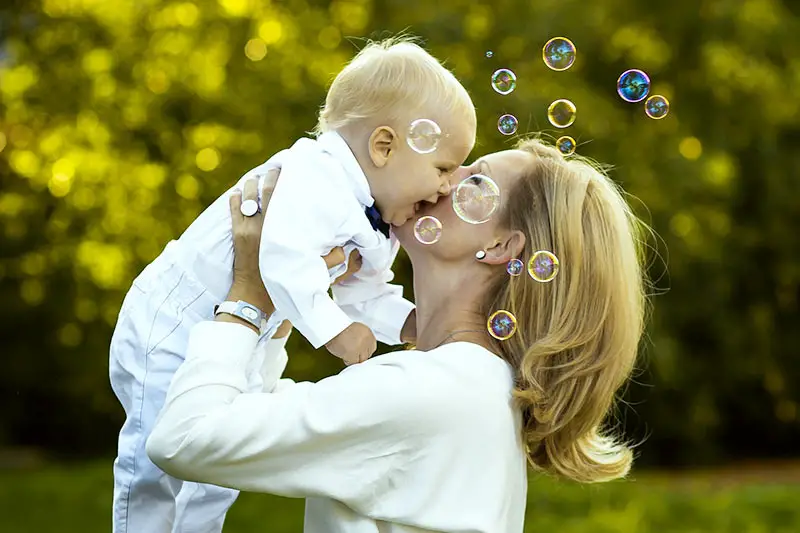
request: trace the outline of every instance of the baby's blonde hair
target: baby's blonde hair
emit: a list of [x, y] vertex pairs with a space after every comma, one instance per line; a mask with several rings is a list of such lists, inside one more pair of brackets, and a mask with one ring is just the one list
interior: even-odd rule
[[581, 482], [606, 481], [627, 475], [633, 459], [631, 448], [602, 428], [614, 404], [615, 395], [633, 371], [644, 322], [646, 303], [646, 284], [643, 272], [643, 223], [636, 218], [619, 189], [598, 166], [579, 156], [564, 157], [558, 150], [537, 139], [522, 141], [517, 148], [535, 156], [507, 196], [508, 202], [499, 217], [502, 227], [521, 231], [527, 236], [525, 248], [519, 258], [525, 262], [538, 250], [550, 250], [560, 259], [560, 271], [553, 281], [541, 284], [527, 275], [509, 277], [503, 270], [488, 288], [482, 310], [487, 316], [500, 308], [512, 312], [518, 321], [516, 335], [497, 344], [498, 353], [516, 369], [515, 397], [523, 412], [523, 437], [532, 467]]
[[[335, 78], [327, 94], [325, 105], [321, 109], [314, 133], [319, 135], [327, 131], [336, 130], [365, 119], [376, 117], [390, 121], [405, 119], [417, 113], [433, 110], [447, 115], [463, 116], [475, 123], [475, 110], [470, 96], [454, 75], [437, 60], [406, 35], [368, 43]], [[421, 116], [412, 118], [431, 118]]]

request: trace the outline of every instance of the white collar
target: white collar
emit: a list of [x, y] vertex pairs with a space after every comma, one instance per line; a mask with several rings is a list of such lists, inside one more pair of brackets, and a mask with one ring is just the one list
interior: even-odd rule
[[324, 133], [317, 138], [317, 141], [323, 150], [335, 158], [343, 167], [350, 181], [352, 188], [357, 200], [365, 207], [371, 207], [374, 203], [374, 199], [371, 194], [369, 183], [363, 170], [360, 166], [350, 147], [340, 134], [334, 131], [330, 131]]

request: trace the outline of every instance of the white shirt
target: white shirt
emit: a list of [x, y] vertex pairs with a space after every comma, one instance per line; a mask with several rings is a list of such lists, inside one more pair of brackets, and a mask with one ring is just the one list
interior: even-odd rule
[[[260, 269], [262, 278], [276, 308], [265, 334], [270, 336], [283, 319], [288, 319], [315, 348], [322, 346], [355, 321], [369, 325], [379, 341], [389, 344], [401, 344], [400, 331], [414, 305], [402, 297], [402, 287], [388, 283], [393, 279], [391, 266], [399, 250], [399, 243], [374, 230], [364, 213], [364, 208], [374, 204], [366, 177], [346, 142], [336, 132], [328, 132], [316, 140], [300, 139], [290, 149], [280, 152], [242, 177], [235, 188], [241, 188], [245, 180], [260, 176], [259, 191], [268, 169], [281, 168], [281, 174], [267, 209], [260, 247]], [[182, 266], [192, 272], [211, 294], [222, 300], [228, 292], [232, 278], [233, 249], [228, 191], [197, 218], [177, 242]], [[347, 256], [354, 247], [360, 251], [363, 261], [360, 271], [345, 282], [331, 287], [331, 282], [345, 267], [330, 272], [321, 257], [335, 247], [344, 245]], [[330, 287], [333, 297], [327, 295]]]
[[265, 351], [256, 349], [257, 334], [237, 323], [203, 322], [192, 329], [186, 360], [173, 378], [164, 407], [147, 443], [147, 452], [155, 464], [174, 477], [246, 490], [307, 498], [305, 532], [407, 533], [420, 531], [518, 533], [523, 530], [527, 482], [526, 460], [520, 434], [521, 415], [512, 403], [513, 376], [506, 362], [476, 344], [457, 342], [426, 352], [400, 351], [370, 359], [314, 384], [281, 379], [268, 393], [247, 393], [247, 371]]

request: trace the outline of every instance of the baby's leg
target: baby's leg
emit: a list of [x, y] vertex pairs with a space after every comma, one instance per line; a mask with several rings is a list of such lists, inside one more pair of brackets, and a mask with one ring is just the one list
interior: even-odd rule
[[174, 265], [154, 269], [141, 275], [126, 298], [112, 340], [110, 354], [110, 374], [112, 387], [125, 410], [126, 418], [119, 437], [118, 455], [114, 463], [113, 533], [171, 533], [175, 518], [175, 499], [183, 482], [164, 473], [150, 461], [145, 452], [145, 444], [164, 401], [172, 377], [184, 359], [190, 330], [193, 325], [212, 313], [213, 305], [203, 291]]

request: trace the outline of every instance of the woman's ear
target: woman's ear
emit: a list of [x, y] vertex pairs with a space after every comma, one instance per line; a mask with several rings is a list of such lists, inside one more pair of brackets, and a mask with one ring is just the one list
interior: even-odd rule
[[486, 255], [480, 262], [495, 265], [504, 264], [512, 259], [517, 257], [523, 252], [526, 241], [526, 237], [524, 233], [518, 230], [514, 230], [509, 232], [495, 241], [493, 245], [485, 249]]
[[372, 132], [369, 138], [369, 144], [368, 149], [370, 158], [372, 162], [376, 167], [381, 168], [386, 165], [392, 153], [396, 148], [397, 136], [396, 132], [389, 126], [380, 126]]

